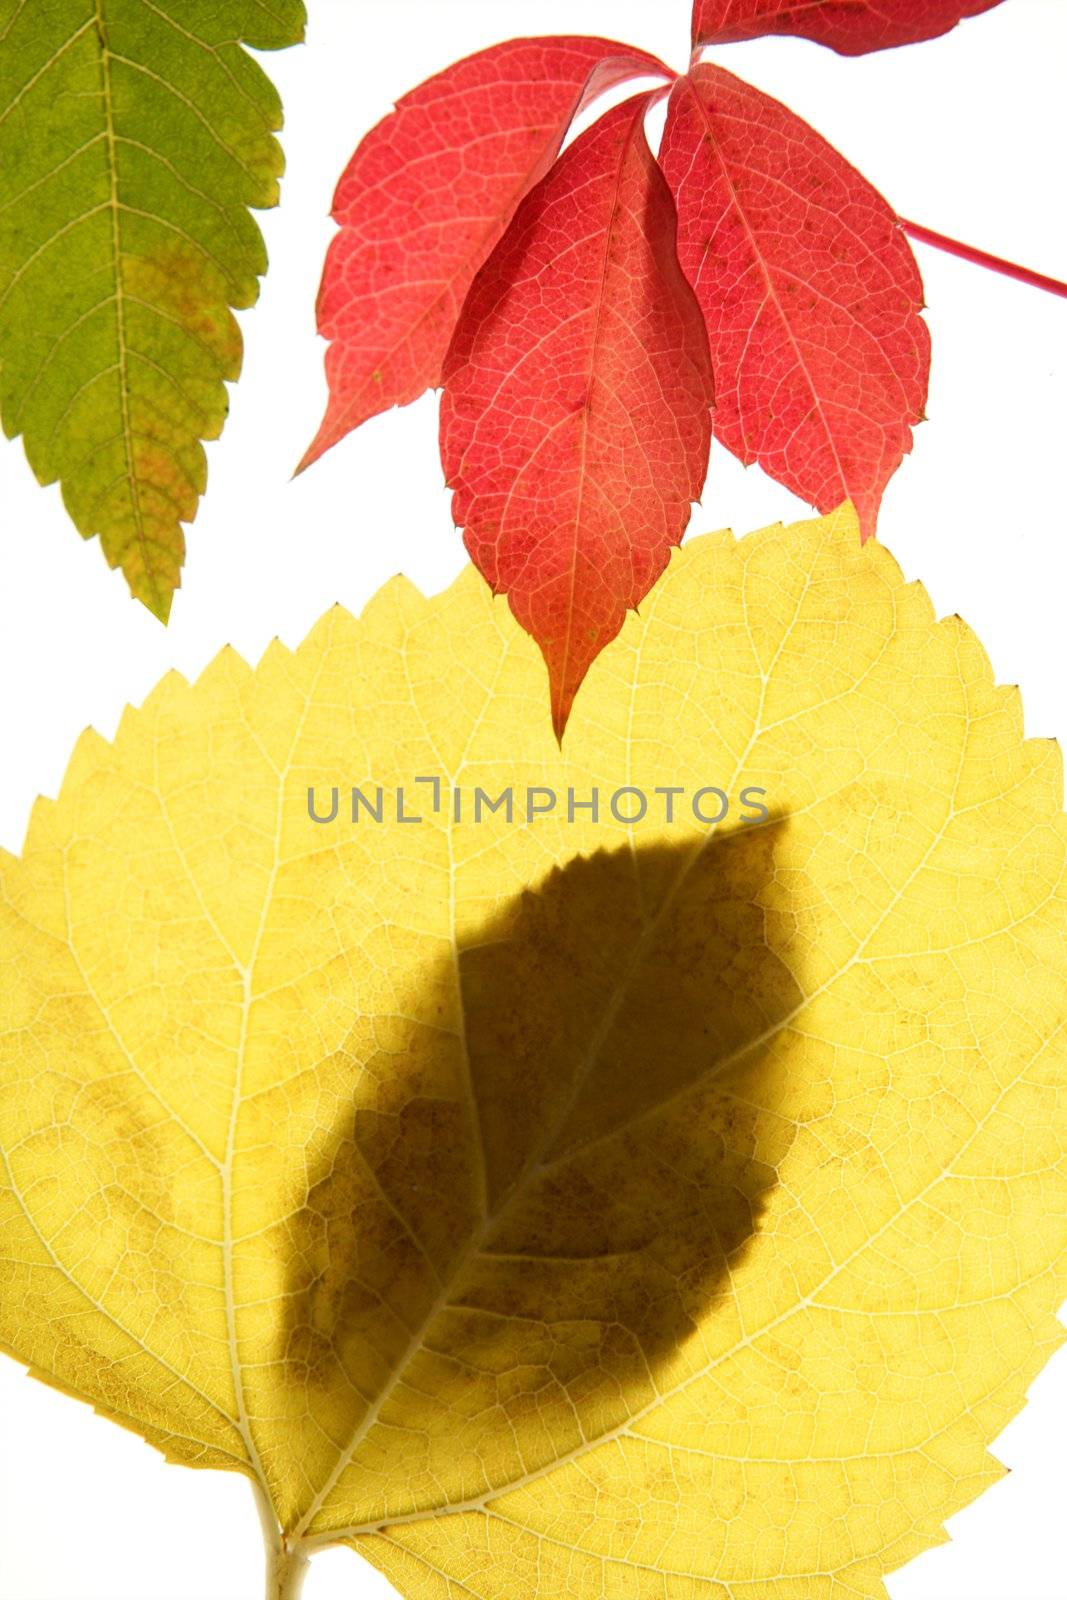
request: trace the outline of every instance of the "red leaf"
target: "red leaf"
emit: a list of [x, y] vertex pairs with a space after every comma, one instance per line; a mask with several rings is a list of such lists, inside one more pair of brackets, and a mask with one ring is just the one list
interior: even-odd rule
[[759, 462], [770, 475], [824, 512], [851, 498], [866, 538], [873, 533], [884, 487], [912, 443], [911, 425], [922, 418], [929, 368], [929, 334], [920, 316], [923, 286], [910, 248], [889, 205], [830, 144], [784, 106], [718, 67], [699, 65], [672, 92], [660, 161], [678, 205], [678, 256], [705, 314], [716, 381], [715, 435], [746, 463]]
[[960, 20], [988, 11], [1001, 0], [694, 0], [692, 32], [694, 46], [741, 41], [774, 34], [803, 36], [846, 55], [856, 55], [929, 39], [950, 31]]
[[332, 214], [341, 229], [329, 247], [317, 307], [319, 332], [332, 342], [326, 360], [330, 398], [325, 418], [300, 467], [307, 466], [361, 422], [395, 405], [407, 404], [440, 382], [442, 364], [465, 293], [522, 199], [550, 166], [575, 115], [598, 95], [629, 78], [650, 74], [674, 77], [658, 60], [634, 48], [597, 38], [519, 39], [487, 49], [456, 63], [410, 92], [362, 141], [337, 187]]
[[447, 361], [441, 428], [442, 456], [468, 552], [495, 592], [505, 591], [517, 620], [537, 639], [549, 669], [553, 726], [561, 738], [575, 694], [593, 660], [618, 632], [626, 614], [651, 588], [683, 533], [707, 471], [712, 383], [706, 335], [698, 306], [677, 262], [674, 203], [645, 138], [643, 120], [652, 96], [645, 93], [613, 109], [575, 142], [527, 199], [469, 293]]

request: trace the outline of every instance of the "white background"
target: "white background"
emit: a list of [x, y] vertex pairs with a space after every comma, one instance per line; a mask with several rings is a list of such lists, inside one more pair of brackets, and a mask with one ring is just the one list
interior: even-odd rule
[[[256, 660], [275, 633], [292, 646], [335, 598], [355, 610], [397, 569], [430, 593], [446, 584], [464, 562], [437, 461], [435, 397], [373, 421], [296, 482], [288, 476], [318, 424], [325, 392], [312, 314], [334, 182], [357, 140], [403, 91], [457, 57], [512, 35], [578, 30], [626, 39], [685, 67], [689, 0], [311, 0], [307, 47], [264, 60], [286, 102], [288, 171], [281, 209], [263, 218], [272, 263], [259, 307], [243, 317], [248, 356], [222, 442], [209, 447], [210, 482], [168, 631], [127, 598], [124, 583], [66, 521], [56, 488], [37, 488], [17, 443], [0, 448], [0, 669], [4, 784], [0, 788], [0, 844], [18, 851], [34, 796], [55, 793], [76, 735], [89, 723], [110, 736], [126, 699], [137, 703], [169, 666], [195, 676], [224, 642]], [[922, 249], [935, 360], [927, 423], [887, 494], [879, 534], [910, 577], [924, 580], [939, 614], [959, 611], [984, 640], [999, 680], [1022, 685], [1028, 735], [1067, 736], [1067, 661], [1064, 457], [1067, 438], [1067, 303]], [[792, 39], [760, 42], [719, 52], [721, 62], [783, 99], [842, 148], [903, 215], [1067, 279], [1063, 159], [1067, 144], [1067, 0], [1009, 0], [940, 41], [852, 61]], [[260, 1532], [247, 1485], [236, 1477], [169, 1467], [145, 1444], [0, 1360], [0, 1596], [5, 1600], [254, 1600], [262, 1593]], [[888, 1581], [893, 1600], [1064, 1600], [1063, 1524], [1067, 1511], [1067, 1351], [1052, 1362], [996, 1448], [1013, 1473], [951, 1522], [952, 1543], [924, 1555]], [[794, 498], [716, 449], [694, 530], [730, 525], [737, 531], [805, 514]], [[305, 1600], [383, 1600], [393, 1592], [349, 1551], [315, 1557]]]

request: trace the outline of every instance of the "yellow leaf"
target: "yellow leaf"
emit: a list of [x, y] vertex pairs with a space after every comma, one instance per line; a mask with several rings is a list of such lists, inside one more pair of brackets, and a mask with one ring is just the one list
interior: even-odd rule
[[255, 671], [227, 650], [193, 687], [170, 675], [109, 744], [86, 734], [57, 803], [38, 803], [22, 860], [7, 860], [2, 893], [2, 1341], [14, 1356], [186, 1463], [240, 1469], [255, 1481], [273, 1540], [272, 1594], [295, 1594], [309, 1552], [347, 1539], [410, 1600], [820, 1600], [883, 1595], [882, 1575], [943, 1537], [942, 1522], [1001, 1472], [987, 1448], [1062, 1335], [1053, 1312], [1067, 1290], [1065, 834], [1057, 747], [1023, 739], [1016, 691], [994, 688], [984, 652], [958, 618], [935, 623], [926, 594], [844, 515], [791, 529], [696, 540], [593, 671], [561, 756], [545, 719], [537, 651], [471, 572], [432, 602], [397, 580], [356, 620], [335, 608], [294, 654], [275, 645]]

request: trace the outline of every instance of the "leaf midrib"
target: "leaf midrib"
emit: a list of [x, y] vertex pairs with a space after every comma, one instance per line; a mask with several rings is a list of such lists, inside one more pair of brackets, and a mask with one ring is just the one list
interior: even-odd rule
[[285, 811], [286, 785], [327, 658], [324, 651], [314, 673], [283, 764], [277, 770], [277, 797], [271, 871], [264, 891], [259, 920], [246, 963], [237, 966], [243, 986], [242, 1013], [224, 1157], [221, 1169], [223, 1235], [222, 1244], [226, 1330], [231, 1374], [238, 1414], [236, 1424], [249, 1455], [249, 1464], [267, 1499], [271, 1496], [268, 1479], [255, 1439], [246, 1400], [237, 1329], [237, 1309], [234, 1280], [233, 1175], [237, 1129], [242, 1103], [242, 1089], [251, 1011], [257, 997], [253, 989], [253, 977], [272, 905], [273, 893], [281, 863], [281, 842]]
[[[730, 171], [721, 150], [713, 121], [695, 81], [687, 77], [684, 82], [697, 107], [699, 116], [704, 124], [715, 159], [729, 192], [731, 204], [745, 232], [759, 273], [764, 283], [768, 300], [773, 306], [794, 353], [797, 369], [802, 375], [811, 396], [813, 407], [829, 447], [845, 499], [851, 498], [851, 489], [823, 403], [791, 325], [762, 249], [738, 194]], [[710, 72], [722, 72], [725, 77], [731, 76], [722, 69], [711, 67]]]
[[117, 145], [111, 75], [111, 56], [104, 13], [104, 0], [95, 0], [95, 27], [100, 46], [102, 103], [104, 107], [106, 155], [110, 190], [109, 203], [112, 220], [112, 249], [116, 335], [118, 350], [118, 385], [122, 438], [130, 505], [134, 521], [135, 538], [140, 550], [145, 582], [152, 596], [154, 611], [164, 607], [166, 603], [155, 576], [150, 555], [151, 544], [147, 537], [141, 494], [141, 486], [135, 469], [129, 389], [129, 352], [127, 336], [119, 194]]

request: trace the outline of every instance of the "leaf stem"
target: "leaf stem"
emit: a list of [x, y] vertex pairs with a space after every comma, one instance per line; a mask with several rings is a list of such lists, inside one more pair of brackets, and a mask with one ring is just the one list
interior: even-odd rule
[[253, 1492], [263, 1531], [266, 1554], [266, 1573], [265, 1600], [299, 1600], [311, 1555], [303, 1541], [291, 1544], [280, 1529], [271, 1503], [259, 1481], [253, 1483]]
[[302, 1544], [291, 1549], [281, 1543], [268, 1550], [265, 1600], [299, 1600], [309, 1562], [309, 1556]]
[[903, 231], [916, 241], [927, 244], [965, 260], [1058, 296], [1067, 298], [1067, 283], [1050, 277], [956, 240], [906, 219], [899, 219]]

